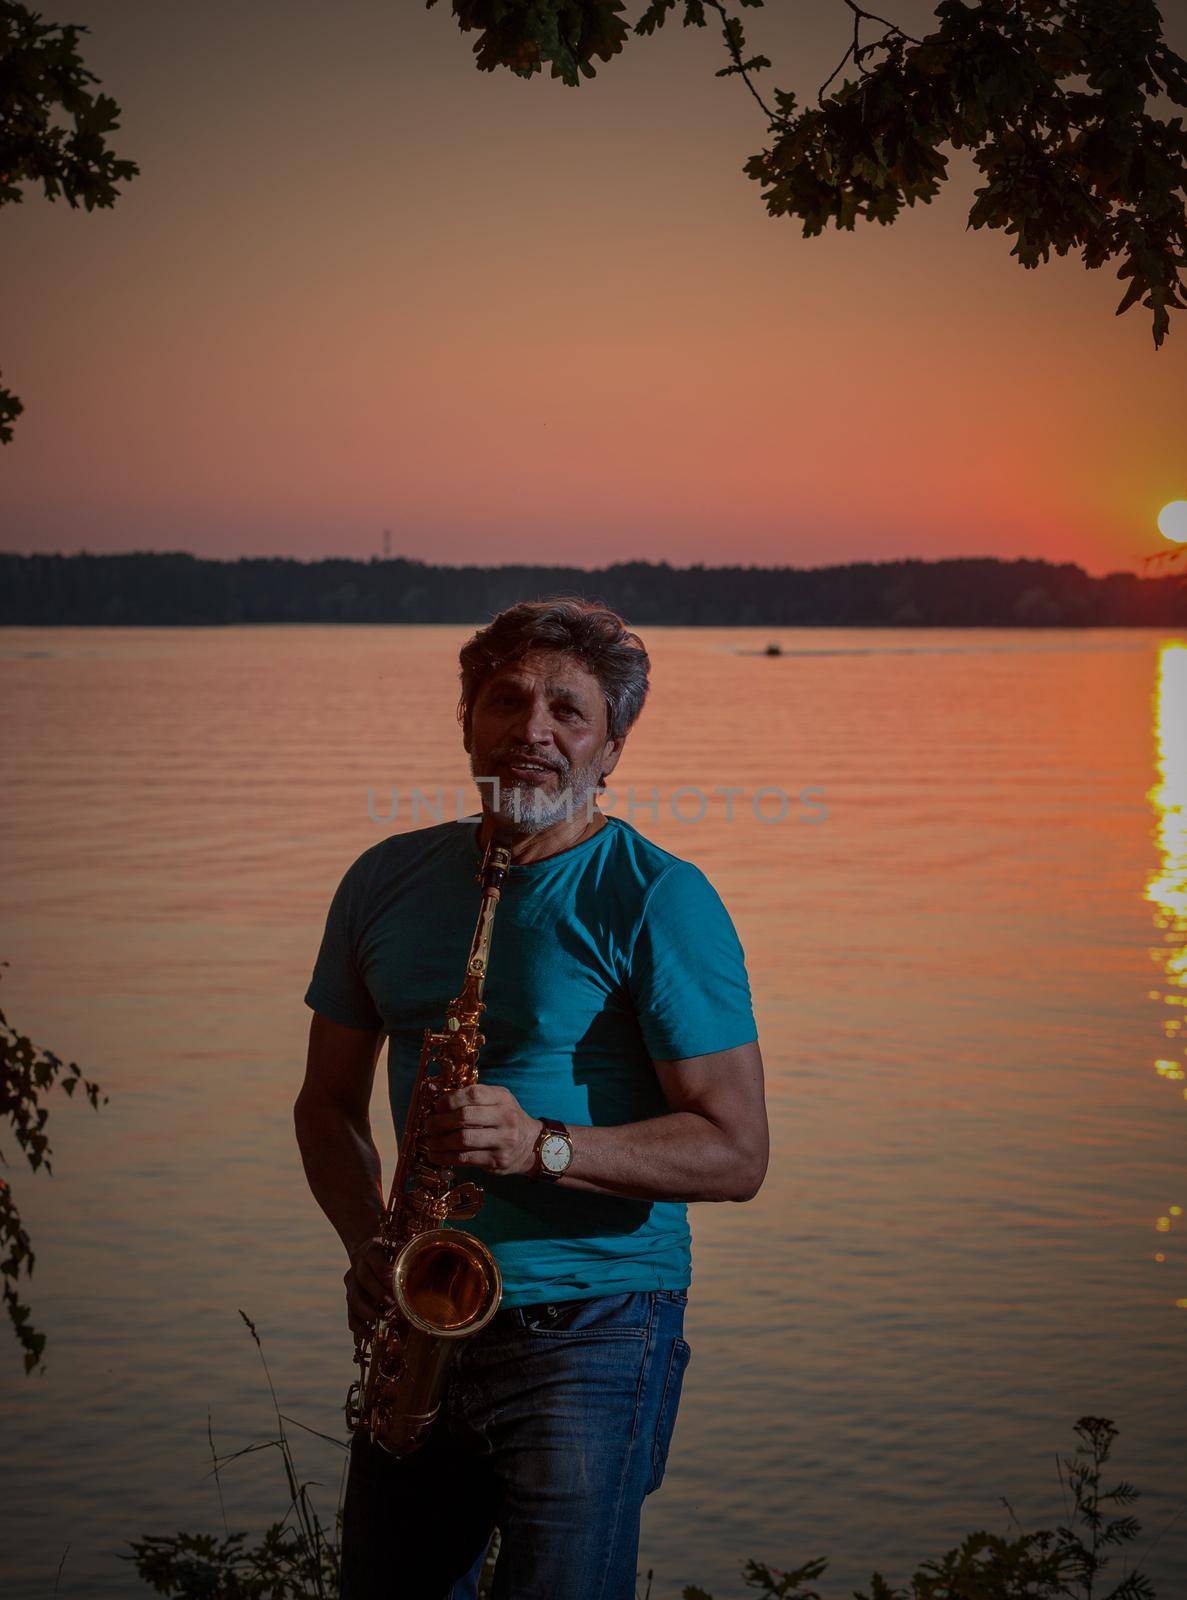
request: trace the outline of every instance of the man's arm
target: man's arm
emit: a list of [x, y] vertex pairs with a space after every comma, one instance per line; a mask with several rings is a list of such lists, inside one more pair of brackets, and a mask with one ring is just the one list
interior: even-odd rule
[[696, 1057], [654, 1063], [670, 1112], [659, 1117], [617, 1127], [570, 1127], [574, 1158], [558, 1185], [648, 1199], [747, 1201], [755, 1196], [765, 1176], [770, 1149], [759, 1043], [753, 1043]]
[[293, 1109], [296, 1134], [308, 1182], [315, 1198], [340, 1236], [353, 1265], [346, 1275], [349, 1326], [357, 1333], [373, 1320], [389, 1290], [380, 1274], [385, 1263], [379, 1252], [361, 1253], [361, 1246], [374, 1238], [385, 1207], [379, 1158], [371, 1133], [369, 1107], [377, 1062], [384, 1036], [382, 1031], [345, 1027], [315, 1012], [311, 1021], [305, 1079]]
[[[765, 1176], [769, 1152], [761, 1054], [757, 1041], [720, 1052], [653, 1064], [670, 1109], [665, 1115], [618, 1126], [568, 1126], [574, 1154], [567, 1172], [554, 1182], [560, 1187], [652, 1200], [748, 1200], [755, 1195]], [[443, 1164], [478, 1167], [500, 1173], [529, 1174], [534, 1168], [534, 1145], [542, 1124], [527, 1114], [506, 1088], [480, 1083], [444, 1097], [441, 1110], [428, 1122], [430, 1157]]]

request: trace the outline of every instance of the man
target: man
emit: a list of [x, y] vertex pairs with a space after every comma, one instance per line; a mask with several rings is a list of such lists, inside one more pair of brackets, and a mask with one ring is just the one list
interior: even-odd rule
[[306, 1077], [294, 1113], [309, 1186], [346, 1246], [348, 1323], [357, 1336], [368, 1328], [390, 1295], [385, 1258], [374, 1237], [386, 1202], [367, 1112], [380, 1046], [389, 1037], [389, 1092], [397, 1131], [404, 1124], [425, 1026], [441, 1027], [446, 1002], [458, 992], [479, 903], [475, 871], [494, 828], [513, 837], [512, 863], [493, 928], [478, 1083], [448, 1096], [429, 1124], [431, 1158], [484, 1185], [484, 1206], [464, 1227], [493, 1248], [505, 1283], [499, 1312], [454, 1353], [438, 1422], [417, 1452], [399, 1461], [355, 1434], [344, 1506], [342, 1600], [472, 1600], [493, 1528], [502, 1536], [493, 1585], [497, 1600], [634, 1600], [641, 1502], [662, 1480], [689, 1349], [681, 1334], [690, 1273], [686, 1201], [751, 1199], [765, 1175], [768, 1148], [761, 1065], [742, 950], [725, 908], [702, 873], [595, 808], [596, 792], [616, 765], [648, 691], [648, 654], [615, 613], [577, 599], [517, 604], [477, 633], [461, 651], [463, 742], [482, 796], [482, 816], [386, 838], [350, 866], [334, 897], [306, 1002], [313, 1010]]

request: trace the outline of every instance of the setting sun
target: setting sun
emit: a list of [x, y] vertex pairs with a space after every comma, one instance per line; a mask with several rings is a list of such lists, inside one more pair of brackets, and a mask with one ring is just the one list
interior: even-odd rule
[[1166, 539], [1178, 543], [1187, 542], [1187, 500], [1175, 500], [1164, 505], [1158, 516], [1157, 523], [1159, 530]]

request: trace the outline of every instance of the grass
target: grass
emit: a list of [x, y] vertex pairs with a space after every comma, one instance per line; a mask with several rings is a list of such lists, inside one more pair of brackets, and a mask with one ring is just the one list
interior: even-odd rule
[[[314, 1431], [282, 1413], [255, 1323], [240, 1311], [262, 1361], [276, 1420], [276, 1436], [219, 1457], [208, 1415], [208, 1437], [222, 1521], [222, 1534], [182, 1532], [130, 1541], [132, 1563], [142, 1581], [160, 1594], [191, 1600], [340, 1600], [341, 1511], [347, 1466], [345, 1442]], [[1142, 1526], [1129, 1510], [1141, 1491], [1123, 1479], [1101, 1487], [1118, 1430], [1109, 1418], [1083, 1416], [1073, 1426], [1078, 1441], [1071, 1456], [1056, 1457], [1066, 1519], [1055, 1528], [1024, 1531], [1007, 1499], [1001, 1496], [1014, 1530], [1006, 1536], [976, 1529], [940, 1558], [923, 1561], [904, 1587], [895, 1587], [878, 1571], [873, 1572], [868, 1589], [851, 1591], [852, 1600], [1158, 1600], [1149, 1578], [1136, 1566], [1112, 1582], [1105, 1577], [1114, 1555], [1137, 1538]], [[289, 1504], [283, 1515], [252, 1545], [244, 1532], [230, 1533], [220, 1479], [225, 1468], [245, 1455], [275, 1449], [282, 1463]], [[344, 1462], [333, 1526], [323, 1524], [309, 1491], [318, 1485], [298, 1477], [287, 1431], [295, 1426], [344, 1450]], [[833, 1600], [818, 1587], [828, 1561], [819, 1556], [794, 1569], [777, 1569], [751, 1559], [741, 1573], [743, 1584], [767, 1600]], [[479, 1597], [488, 1597], [500, 1546], [496, 1529], [479, 1585]], [[706, 1590], [691, 1584], [682, 1590], [683, 1600], [715, 1600]], [[646, 1572], [644, 1593], [636, 1600], [650, 1600], [654, 1572]]]

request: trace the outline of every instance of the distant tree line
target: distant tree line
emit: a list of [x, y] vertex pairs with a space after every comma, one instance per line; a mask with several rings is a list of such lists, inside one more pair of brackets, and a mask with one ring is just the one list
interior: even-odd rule
[[1187, 626], [1187, 586], [1181, 576], [1143, 577], [1122, 571], [1095, 578], [1074, 564], [986, 557], [854, 563], [820, 568], [671, 566], [666, 563], [627, 562], [592, 571], [556, 566], [445, 567], [403, 559], [300, 561], [288, 558], [201, 559], [186, 553], [133, 553], [112, 555], [0, 555], [0, 625], [199, 625], [289, 623], [476, 623], [520, 599], [572, 592], [600, 599], [637, 624], [760, 626]]

